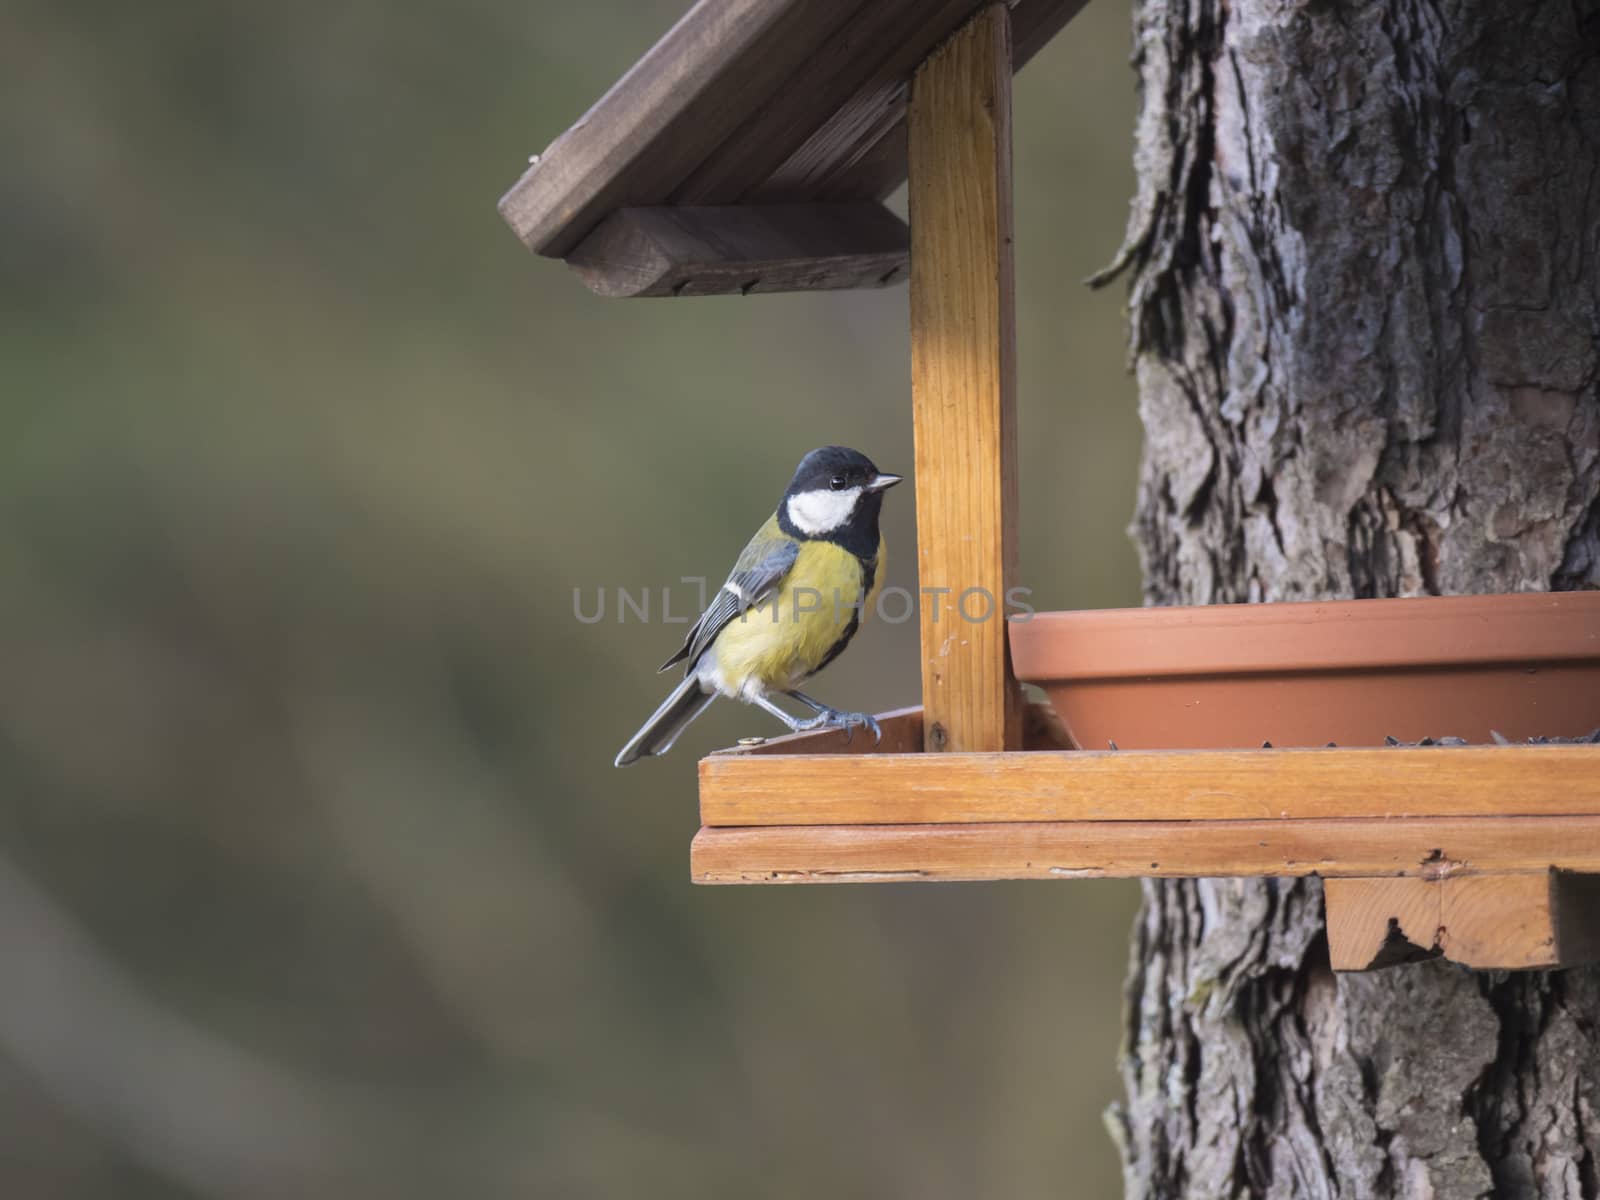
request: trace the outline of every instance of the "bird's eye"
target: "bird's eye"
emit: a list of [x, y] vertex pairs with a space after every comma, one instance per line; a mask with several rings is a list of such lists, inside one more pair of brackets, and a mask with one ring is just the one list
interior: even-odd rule
[[830, 486], [832, 490], [841, 490], [845, 489], [847, 481], [843, 475], [834, 475], [830, 481]]

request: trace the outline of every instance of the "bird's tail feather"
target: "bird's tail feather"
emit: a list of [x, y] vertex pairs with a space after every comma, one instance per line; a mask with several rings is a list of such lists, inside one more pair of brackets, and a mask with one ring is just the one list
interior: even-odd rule
[[702, 694], [698, 677], [691, 674], [681, 682], [616, 756], [615, 765], [622, 768], [647, 755], [660, 755], [670, 749], [684, 729], [706, 709], [718, 693]]

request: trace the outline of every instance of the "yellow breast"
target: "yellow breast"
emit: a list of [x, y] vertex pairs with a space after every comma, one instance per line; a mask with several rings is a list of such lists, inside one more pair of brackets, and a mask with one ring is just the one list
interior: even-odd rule
[[723, 691], [729, 694], [793, 687], [819, 667], [854, 622], [866, 618], [880, 586], [884, 569], [884, 547], [881, 539], [871, 589], [863, 596], [863, 569], [857, 557], [827, 541], [804, 542], [794, 565], [773, 597], [729, 624], [717, 638], [715, 646]]

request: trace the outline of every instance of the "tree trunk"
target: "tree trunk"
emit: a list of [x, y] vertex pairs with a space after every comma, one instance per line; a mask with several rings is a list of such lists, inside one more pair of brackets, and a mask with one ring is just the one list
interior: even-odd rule
[[[1600, 584], [1600, 4], [1592, 0], [1396, 0], [1367, 4], [1282, 0], [1136, 0], [1136, 58], [1144, 99], [1137, 132], [1138, 192], [1123, 260], [1132, 272], [1132, 342], [1147, 442], [1135, 526], [1151, 604], [1573, 589]], [[1147, 882], [1127, 983], [1126, 1102], [1114, 1111], [1129, 1196], [1439, 1197], [1600, 1195], [1600, 972], [1476, 973], [1438, 961], [1337, 978], [1329, 969], [1319, 881]]]

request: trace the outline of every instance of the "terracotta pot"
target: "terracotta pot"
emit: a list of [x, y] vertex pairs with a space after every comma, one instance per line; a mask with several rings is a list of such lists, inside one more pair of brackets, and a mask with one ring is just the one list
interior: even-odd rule
[[1069, 733], [1083, 748], [1225, 748], [1381, 744], [1387, 735], [1407, 742], [1453, 735], [1477, 743], [1492, 741], [1491, 730], [1517, 741], [1532, 736], [1581, 736], [1600, 726], [1600, 592], [1585, 592], [1161, 608], [1043, 613], [1009, 622], [1010, 645], [1017, 677], [1043, 687]]

